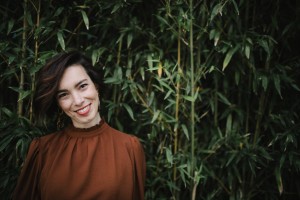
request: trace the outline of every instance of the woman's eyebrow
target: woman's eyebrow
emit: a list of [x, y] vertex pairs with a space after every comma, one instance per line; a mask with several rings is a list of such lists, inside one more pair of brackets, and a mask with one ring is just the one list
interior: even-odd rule
[[67, 90], [65, 89], [60, 89], [62, 90], [57, 90], [56, 94], [63, 93], [63, 92], [67, 92]]

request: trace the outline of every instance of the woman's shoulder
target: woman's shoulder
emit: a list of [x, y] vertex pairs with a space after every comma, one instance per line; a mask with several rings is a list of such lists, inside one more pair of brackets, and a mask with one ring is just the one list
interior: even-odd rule
[[110, 126], [111, 134], [115, 141], [125, 144], [127, 146], [129, 145], [131, 148], [136, 149], [140, 149], [141, 147], [141, 142], [139, 138], [135, 135], [128, 133], [120, 131], [111, 127]]
[[54, 142], [58, 141], [57, 140], [61, 135], [61, 131], [55, 131], [57, 132], [52, 132], [48, 134], [38, 137], [34, 138], [31, 143], [31, 145], [37, 147], [35, 148], [44, 147], [48, 144]]
[[108, 126], [110, 130], [109, 132], [113, 135], [111, 136], [118, 138], [120, 140], [128, 141], [132, 142], [132, 141], [134, 142], [135, 140], [135, 142], [139, 140], [135, 135], [121, 131], [114, 128], [108, 125]]

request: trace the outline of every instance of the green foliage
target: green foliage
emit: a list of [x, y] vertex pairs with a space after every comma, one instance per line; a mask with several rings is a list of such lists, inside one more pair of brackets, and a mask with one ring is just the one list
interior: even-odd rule
[[16, 114], [5, 108], [1, 108], [0, 133], [0, 155], [1, 161], [0, 168], [1, 172], [0, 187], [1, 199], [9, 199], [15, 185], [17, 176], [19, 173], [19, 168], [25, 159], [30, 142], [35, 137], [41, 136], [42, 134], [41, 130], [31, 125], [30, 121], [26, 118], [22, 117], [18, 117]]
[[[298, 149], [299, 137], [299, 113], [300, 109], [299, 92], [300, 59], [298, 54], [297, 35], [299, 31], [299, 4], [294, 5], [292, 1], [237, 1], [233, 0], [207, 1], [145, 1], [139, 0], [97, 1], [85, 0], [69, 2], [65, 1], [25, 1], [22, 5], [15, 0], [0, 3], [0, 15], [3, 19], [0, 29], [0, 86], [2, 94], [0, 98], [1, 111], [0, 116], [0, 149], [1, 165], [0, 196], [8, 197], [14, 186], [21, 164], [25, 157], [28, 146], [32, 138], [45, 134], [46, 131], [32, 125], [36, 121], [32, 115], [32, 98], [35, 88], [35, 74], [51, 56], [60, 51], [78, 49], [90, 56], [95, 66], [102, 69], [105, 83], [101, 91], [101, 113], [111, 125], [123, 131], [137, 135], [144, 144], [147, 162], [146, 199], [295, 199], [300, 198], [299, 181], [300, 157]], [[49, 123], [50, 128], [56, 119], [51, 119]]]

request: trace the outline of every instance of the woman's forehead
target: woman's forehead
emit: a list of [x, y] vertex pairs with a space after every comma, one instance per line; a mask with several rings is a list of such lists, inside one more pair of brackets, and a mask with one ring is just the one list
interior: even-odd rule
[[90, 80], [90, 78], [83, 66], [79, 65], [72, 65], [65, 69], [65, 70], [59, 84], [59, 88], [66, 87], [74, 86], [75, 85], [79, 82], [85, 79], [88, 80]]

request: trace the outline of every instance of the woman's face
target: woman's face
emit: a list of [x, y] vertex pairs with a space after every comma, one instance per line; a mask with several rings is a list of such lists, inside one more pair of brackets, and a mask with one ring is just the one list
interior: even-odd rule
[[100, 115], [98, 109], [100, 103], [99, 99], [98, 92], [95, 85], [85, 70], [81, 65], [72, 65], [67, 68], [64, 72], [59, 84], [57, 95], [57, 100], [60, 107], [71, 119], [74, 126], [78, 128], [88, 128], [95, 125], [99, 123], [100, 119]]

